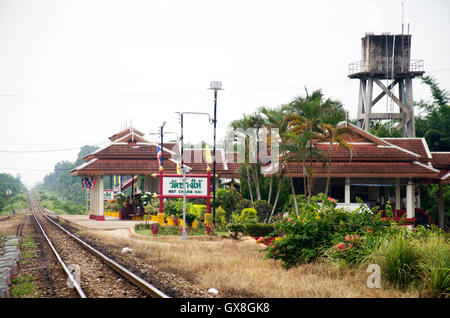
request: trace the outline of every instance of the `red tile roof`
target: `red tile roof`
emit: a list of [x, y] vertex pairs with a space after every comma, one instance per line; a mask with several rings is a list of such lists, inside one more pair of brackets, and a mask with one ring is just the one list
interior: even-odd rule
[[[435, 179], [444, 173], [450, 170], [450, 153], [439, 153], [433, 152], [431, 160], [429, 151], [424, 138], [387, 138], [383, 139], [367, 133], [353, 125], [347, 124], [351, 131], [348, 137], [354, 138], [350, 140], [352, 147], [351, 152], [343, 147], [336, 144], [332, 145], [332, 158], [331, 175], [335, 177], [353, 176], [394, 177], [421, 177]], [[74, 175], [113, 174], [151, 174], [159, 171], [156, 152], [156, 145], [151, 143], [128, 143], [116, 142], [83, 158], [88, 162], [70, 171]], [[224, 156], [221, 149], [216, 149], [216, 173], [223, 177], [232, 177], [239, 178], [242, 163], [238, 162], [237, 154]], [[184, 163], [192, 169], [191, 174], [202, 174], [206, 172], [207, 166], [204, 149], [194, 149], [184, 148]], [[164, 148], [164, 168], [165, 172], [176, 173], [176, 164], [168, 159], [175, 160], [179, 152], [177, 143], [165, 143]], [[315, 176], [327, 176], [327, 165], [322, 162], [317, 162], [313, 164]], [[296, 162], [289, 162], [289, 171], [298, 177], [303, 176], [302, 165]], [[330, 147], [329, 143], [319, 143], [317, 146], [326, 160]], [[126, 135], [127, 131], [123, 131], [110, 138], [120, 138]], [[433, 166], [428, 166], [430, 160]], [[442, 169], [439, 172], [433, 168]]]
[[[436, 172], [433, 171], [418, 164], [411, 162], [361, 162], [357, 161], [352, 163], [344, 162], [332, 162], [330, 171], [330, 175], [334, 177], [340, 176], [345, 177], [355, 176], [362, 177], [373, 175], [380, 176], [398, 177], [405, 176], [414, 177], [431, 176], [436, 176]], [[290, 171], [294, 177], [303, 177], [303, 170], [302, 166], [292, 162], [289, 162], [287, 172]], [[321, 163], [314, 162], [313, 165], [314, 175], [325, 177], [327, 174], [328, 165], [324, 165]]]
[[[374, 144], [360, 144], [356, 143], [351, 145], [351, 151], [343, 147], [336, 144], [332, 145], [332, 160], [350, 160], [351, 157], [354, 160], [380, 160], [385, 161], [394, 159], [401, 160], [417, 160], [417, 156], [408, 152], [403, 151], [395, 147], [387, 146], [381, 146]], [[325, 158], [327, 158], [330, 151], [330, 145], [326, 143], [322, 143], [316, 145], [318, 149], [322, 152]]]
[[429, 159], [429, 152], [428, 147], [425, 140], [422, 138], [382, 138], [386, 141], [393, 144], [417, 154], [419, 154], [422, 158], [423, 159]]
[[433, 166], [438, 169], [450, 170], [450, 152], [433, 152], [431, 153], [432, 157], [431, 161]]

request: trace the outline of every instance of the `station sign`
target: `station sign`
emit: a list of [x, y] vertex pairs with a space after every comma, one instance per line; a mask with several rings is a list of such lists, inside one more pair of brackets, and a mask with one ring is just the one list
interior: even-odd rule
[[[200, 197], [208, 195], [208, 182], [207, 177], [186, 177], [186, 196], [198, 196]], [[163, 196], [183, 195], [183, 177], [163, 177]]]

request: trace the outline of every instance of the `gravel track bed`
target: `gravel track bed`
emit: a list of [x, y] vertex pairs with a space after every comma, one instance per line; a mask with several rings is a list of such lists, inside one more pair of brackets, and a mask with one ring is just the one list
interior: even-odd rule
[[[15, 277], [20, 280], [24, 278], [31, 277], [33, 283], [36, 287], [35, 294], [18, 297], [37, 298], [78, 298], [78, 295], [71, 289], [67, 287], [66, 280], [67, 278], [64, 272], [52, 251], [45, 240], [29, 210], [23, 215], [14, 217], [14, 219], [21, 218], [22, 228], [22, 241], [21, 252], [24, 259], [19, 262], [19, 272]], [[32, 244], [24, 244], [23, 242], [32, 240]], [[14, 233], [8, 233], [13, 235]]]
[[86, 250], [54, 225], [37, 212], [36, 215], [51, 241], [67, 266], [74, 265], [78, 265], [80, 269], [80, 284], [87, 297], [92, 298], [149, 298], [147, 294], [103, 263], [91, 253]]

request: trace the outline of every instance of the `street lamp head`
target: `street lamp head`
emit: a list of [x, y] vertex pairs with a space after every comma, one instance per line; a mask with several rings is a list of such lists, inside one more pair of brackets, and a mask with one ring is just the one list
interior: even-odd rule
[[222, 82], [220, 81], [211, 81], [210, 84], [210, 89], [215, 90], [221, 90], [222, 88]]

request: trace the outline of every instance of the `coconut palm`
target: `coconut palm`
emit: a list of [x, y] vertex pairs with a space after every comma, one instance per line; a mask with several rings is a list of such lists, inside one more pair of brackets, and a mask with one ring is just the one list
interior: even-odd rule
[[[334, 123], [346, 115], [340, 102], [329, 99], [324, 100], [324, 96], [321, 90], [315, 90], [310, 95], [306, 89], [306, 97], [298, 97], [288, 104], [287, 109], [290, 114], [284, 117], [288, 127], [288, 131], [298, 135], [308, 134], [296, 141], [300, 142], [296, 144], [297, 149], [300, 153], [304, 170], [304, 176], [306, 173], [308, 185], [304, 192], [308, 194], [308, 202], [310, 202], [312, 194], [314, 173], [313, 166], [313, 161], [320, 159], [321, 154], [317, 149], [314, 144], [323, 139], [321, 125], [324, 123]], [[308, 168], [305, 164], [305, 153], [308, 154], [309, 163]], [[306, 140], [308, 145], [303, 145]]]
[[[281, 141], [281, 138], [285, 131], [286, 125], [283, 125], [283, 119], [285, 111], [285, 106], [281, 106], [276, 108], [261, 107], [257, 110], [264, 116], [265, 123], [264, 125], [269, 133], [265, 135], [265, 140], [261, 140], [261, 142], [265, 142], [267, 146], [267, 151], [272, 154], [272, 150], [271, 148], [272, 142], [275, 138]], [[270, 203], [271, 199], [273, 184], [273, 180], [275, 175], [276, 174], [272, 173], [270, 178], [268, 199], [266, 201]], [[272, 135], [272, 128], [278, 129], [278, 135]]]
[[[245, 160], [244, 164], [246, 171], [246, 175], [249, 186], [251, 200], [253, 203], [252, 178], [255, 189], [256, 197], [257, 200], [261, 200], [261, 194], [259, 182], [258, 155], [256, 157], [257, 162], [250, 162], [250, 141], [251, 143], [250, 136], [246, 135], [243, 136], [244, 140]], [[255, 133], [256, 141], [256, 149], [258, 149], [259, 141], [259, 131], [264, 125], [264, 120], [259, 112], [255, 112], [254, 114], [248, 115], [243, 114], [243, 118], [232, 122], [231, 127], [236, 130], [239, 129], [245, 132], [249, 129], [256, 129], [256, 135]]]
[[330, 182], [330, 178], [331, 164], [333, 152], [333, 144], [337, 144], [338, 146], [342, 146], [350, 151], [351, 159], [352, 157], [352, 145], [348, 143], [344, 140], [344, 135], [350, 131], [346, 126], [340, 126], [336, 127], [331, 124], [322, 123], [320, 126], [322, 130], [322, 141], [329, 142], [330, 146], [328, 155], [327, 178], [325, 192], [326, 195], [329, 195]]

